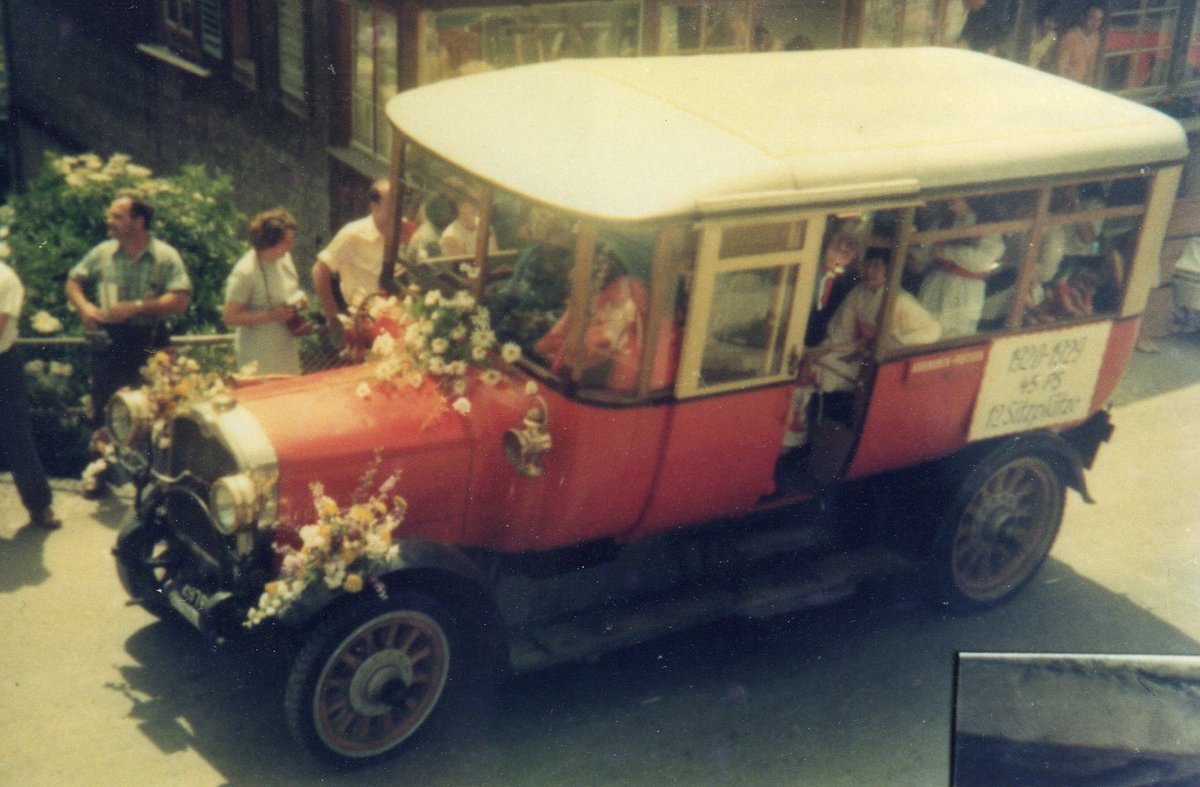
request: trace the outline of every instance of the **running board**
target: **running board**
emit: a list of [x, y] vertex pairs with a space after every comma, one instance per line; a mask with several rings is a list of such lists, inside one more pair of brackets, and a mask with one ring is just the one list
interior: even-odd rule
[[918, 566], [910, 559], [882, 547], [868, 547], [860, 550], [827, 555], [743, 577], [717, 579], [644, 598], [628, 604], [598, 609], [534, 625], [514, 633], [510, 640], [510, 668], [518, 674], [562, 663], [592, 659], [604, 653], [638, 644], [667, 634], [729, 617], [766, 618], [794, 611], [830, 604], [851, 596], [862, 580], [911, 571]]

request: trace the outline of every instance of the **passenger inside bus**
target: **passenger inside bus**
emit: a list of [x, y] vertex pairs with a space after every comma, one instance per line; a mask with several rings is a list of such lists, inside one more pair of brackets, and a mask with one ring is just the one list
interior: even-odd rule
[[526, 204], [525, 214], [517, 227], [518, 249], [509, 276], [489, 285], [486, 291], [486, 301], [493, 316], [494, 329], [503, 340], [516, 342], [527, 352], [560, 318], [566, 306], [570, 282], [570, 272], [574, 257], [575, 238], [571, 220], [564, 215], [548, 209]]
[[863, 245], [859, 236], [853, 230], [854, 224], [831, 217], [829, 222], [832, 228], [827, 237], [822, 253], [822, 265], [814, 287], [813, 301], [806, 329], [805, 347], [814, 347], [822, 343], [826, 336], [829, 324], [841, 303], [861, 279], [859, 266]]
[[[591, 292], [592, 296], [584, 336], [584, 348], [578, 382], [584, 388], [604, 388], [613, 392], [629, 393], [636, 390], [640, 360], [645, 339], [648, 310], [647, 288], [641, 277], [633, 274], [630, 269], [648, 270], [649, 249], [640, 249], [635, 240], [602, 237], [595, 247]], [[544, 336], [536, 342], [534, 349], [556, 375], [569, 376], [572, 372], [567, 357], [566, 338], [573, 317], [569, 307]]]
[[[808, 424], [820, 417], [849, 421], [852, 398], [877, 337], [880, 315], [887, 290], [888, 270], [888, 251], [872, 248], [867, 254], [863, 279], [847, 296], [830, 323], [827, 337], [819, 346], [806, 352], [799, 376], [784, 443], [786, 449], [804, 445], [808, 438]], [[897, 295], [886, 334], [896, 347], [936, 342], [940, 338], [942, 329], [937, 320], [908, 292], [901, 290]], [[824, 396], [817, 409], [813, 409], [812, 402], [815, 392]]]
[[[991, 233], [932, 245], [924, 255], [922, 248], [909, 255], [909, 264], [919, 268], [928, 259], [927, 267], [921, 279], [917, 295], [919, 301], [941, 324], [941, 338], [954, 338], [976, 334], [983, 311], [987, 278], [999, 268], [1006, 248], [1002, 234]], [[994, 220], [992, 204], [983, 200], [976, 200], [971, 206], [970, 215], [975, 217], [968, 226], [976, 220], [983, 222]], [[960, 219], [967, 220], [965, 213]]]

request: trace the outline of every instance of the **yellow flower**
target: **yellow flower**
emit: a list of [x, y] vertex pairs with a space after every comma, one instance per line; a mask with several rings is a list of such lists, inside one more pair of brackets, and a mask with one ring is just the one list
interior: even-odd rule
[[348, 574], [343, 583], [343, 588], [348, 592], [353, 593], [357, 593], [361, 591], [363, 587], [363, 581], [361, 576], [357, 574]]
[[360, 503], [354, 505], [351, 509], [350, 513], [352, 518], [362, 525], [369, 525], [373, 522], [375, 517], [370, 507], [365, 504]]
[[326, 517], [330, 517], [336, 515], [338, 511], [338, 507], [335, 501], [328, 497], [323, 496], [320, 500], [317, 508], [319, 516]]
[[359, 550], [351, 548], [346, 548], [341, 551], [338, 557], [339, 562], [346, 566], [351, 565], [360, 555]]
[[264, 589], [268, 596], [273, 596], [277, 595], [279, 590], [280, 584], [278, 581], [267, 582]]
[[154, 358], [155, 362], [159, 364], [164, 365], [168, 364], [170, 360], [170, 357], [168, 353], [160, 350], [155, 354]]
[[381, 499], [376, 498], [371, 501], [371, 504], [376, 511], [380, 514], [387, 514], [387, 506]]

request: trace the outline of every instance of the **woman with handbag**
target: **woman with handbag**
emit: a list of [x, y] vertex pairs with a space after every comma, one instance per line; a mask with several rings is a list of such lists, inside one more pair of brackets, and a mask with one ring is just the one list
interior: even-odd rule
[[300, 287], [291, 252], [296, 226], [294, 218], [282, 208], [257, 214], [250, 224], [249, 233], [252, 248], [234, 266], [227, 280], [223, 317], [227, 325], [236, 329], [235, 348], [238, 369], [252, 368], [256, 375], [297, 374], [301, 372], [297, 337], [312, 329], [299, 313], [307, 304], [307, 299]]

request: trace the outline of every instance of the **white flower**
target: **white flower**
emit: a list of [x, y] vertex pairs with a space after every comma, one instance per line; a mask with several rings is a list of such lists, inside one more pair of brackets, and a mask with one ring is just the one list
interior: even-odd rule
[[497, 369], [487, 369], [480, 374], [480, 380], [490, 387], [497, 385], [503, 377]]
[[469, 400], [461, 396], [452, 403], [452, 408], [457, 412], [465, 416], [471, 412], [471, 404]]
[[452, 361], [446, 365], [446, 370], [448, 374], [459, 376], [464, 375], [467, 370], [466, 361]]
[[325, 575], [324, 580], [326, 585], [331, 589], [337, 589], [343, 584], [346, 574], [346, 570], [345, 566], [338, 562], [325, 564]]
[[466, 393], [467, 387], [466, 381], [462, 379], [458, 379], [453, 382], [452, 389], [455, 394], [461, 396]]
[[363, 381], [357, 386], [355, 392], [357, 397], [361, 399], [368, 399], [371, 395], [371, 388], [368, 382]]
[[439, 337], [432, 340], [430, 344], [430, 348], [434, 353], [439, 355], [444, 354], [449, 347], [449, 342], [443, 338]]
[[372, 346], [372, 352], [381, 355], [391, 355], [395, 350], [395, 341], [391, 333], [383, 332], [376, 337]]
[[130, 164], [126, 169], [126, 173], [130, 176], [137, 179], [142, 179], [150, 177], [153, 173], [150, 169], [143, 166]]
[[469, 279], [472, 280], [476, 279], [480, 274], [480, 269], [472, 263], [463, 263], [460, 267], [461, 272]]
[[532, 379], [526, 382], [524, 390], [526, 394], [532, 396], [538, 394], [538, 388], [537, 384]]
[[501, 349], [501, 356], [504, 361], [508, 363], [514, 363], [520, 359], [522, 354], [520, 346], [512, 342], [506, 342]]
[[409, 374], [407, 379], [411, 387], [415, 389], [420, 387], [424, 381], [424, 377], [420, 372], [414, 371]]
[[30, 376], [39, 376], [45, 373], [46, 368], [46, 364], [43, 360], [37, 359], [27, 361], [24, 367], [26, 374]]
[[428, 307], [433, 307], [437, 306], [441, 299], [440, 291], [433, 289], [426, 293], [424, 301], [424, 305]]
[[460, 324], [455, 327], [450, 333], [450, 337], [453, 341], [460, 342], [467, 337], [468, 332], [466, 327]]
[[487, 356], [487, 352], [486, 348], [479, 346], [475, 346], [471, 352], [472, 359], [477, 362], [483, 362]]
[[31, 327], [39, 333], [44, 334], [56, 333], [62, 331], [63, 327], [62, 322], [45, 310], [40, 310], [31, 317]]
[[74, 371], [72, 365], [68, 363], [63, 363], [55, 361], [51, 361], [49, 365], [49, 370], [51, 375], [67, 378], [71, 377]]
[[484, 328], [478, 328], [471, 334], [471, 342], [473, 346], [486, 349], [494, 345], [496, 340], [496, 335], [490, 329]]

